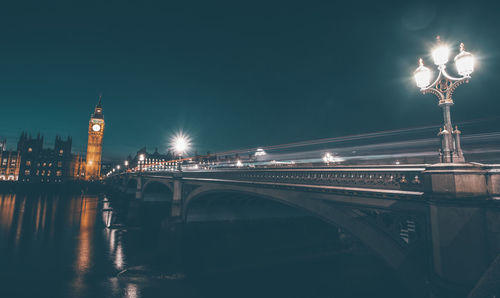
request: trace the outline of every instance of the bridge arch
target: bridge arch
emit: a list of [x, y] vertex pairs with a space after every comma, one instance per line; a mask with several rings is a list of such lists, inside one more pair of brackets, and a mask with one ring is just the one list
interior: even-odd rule
[[144, 183], [142, 190], [142, 198], [144, 201], [155, 202], [171, 202], [173, 199], [173, 191], [172, 187], [169, 183], [162, 180], [149, 180]]
[[313, 195], [284, 190], [278, 190], [270, 188], [262, 188], [244, 187], [240, 185], [207, 185], [195, 188], [183, 201], [183, 221], [187, 221], [191, 204], [196, 201], [210, 198], [218, 195], [238, 194], [261, 199], [274, 201], [290, 207], [302, 210], [330, 224], [336, 225], [349, 233], [370, 249], [401, 277], [402, 281], [411, 292], [417, 297], [423, 297], [428, 295], [428, 278], [418, 265], [412, 260], [408, 250], [398, 241], [380, 229], [363, 220], [360, 215], [353, 206], [337, 203], [322, 199], [316, 199]]

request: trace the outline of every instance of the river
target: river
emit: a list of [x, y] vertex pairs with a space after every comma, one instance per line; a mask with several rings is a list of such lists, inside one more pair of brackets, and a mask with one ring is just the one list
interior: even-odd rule
[[[0, 297], [15, 297], [172, 297], [186, 298], [217, 297], [401, 297], [405, 295], [395, 278], [380, 262], [368, 255], [340, 255], [278, 263], [261, 264], [242, 270], [217, 270], [200, 274], [187, 274], [182, 270], [175, 272], [166, 268], [162, 271], [153, 268], [157, 257], [163, 251], [157, 247], [159, 234], [158, 229], [124, 225], [110, 229], [105, 227], [110, 212], [103, 208], [103, 199], [96, 195], [36, 194], [0, 194]], [[199, 263], [207, 264], [215, 255], [219, 258], [235, 259], [237, 255], [252, 256], [252, 250], [241, 251], [246, 245], [232, 245], [230, 249], [224, 247], [228, 243], [211, 241], [206, 239], [229, 239], [220, 236], [221, 233], [229, 233], [227, 228], [216, 237], [207, 232], [206, 228], [192, 227], [190, 239], [204, 239], [204, 248], [193, 242], [188, 250], [198, 255], [195, 259], [194, 268]], [[235, 230], [241, 235], [238, 241], [242, 241], [252, 228], [241, 229], [237, 224], [230, 229], [234, 236]], [[258, 241], [262, 231], [267, 229], [261, 229], [255, 232], [251, 242]], [[290, 224], [274, 225], [284, 232]], [[318, 225], [315, 221], [305, 225]], [[329, 233], [325, 227], [323, 233]], [[214, 229], [221, 228], [216, 224]]]

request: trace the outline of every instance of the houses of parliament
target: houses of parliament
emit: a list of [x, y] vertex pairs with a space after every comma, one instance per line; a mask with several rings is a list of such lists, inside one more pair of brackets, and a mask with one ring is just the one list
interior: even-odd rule
[[30, 183], [59, 183], [71, 180], [101, 180], [102, 153], [102, 145], [104, 129], [105, 125], [102, 106], [101, 97], [99, 97], [99, 101], [94, 110], [90, 118], [88, 129], [88, 138], [86, 155], [72, 153], [72, 138], [68, 136], [65, 140], [57, 135], [53, 148], [43, 148], [44, 137], [39, 134], [35, 137], [26, 132], [22, 132], [17, 144], [17, 150], [7, 150], [6, 145], [6, 141], [0, 141], [0, 181], [16, 181]]

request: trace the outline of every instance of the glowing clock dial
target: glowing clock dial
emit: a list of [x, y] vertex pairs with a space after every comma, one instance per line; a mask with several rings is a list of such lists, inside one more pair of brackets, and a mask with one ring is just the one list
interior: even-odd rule
[[101, 128], [99, 124], [94, 124], [92, 127], [93, 131], [97, 132], [101, 130]]

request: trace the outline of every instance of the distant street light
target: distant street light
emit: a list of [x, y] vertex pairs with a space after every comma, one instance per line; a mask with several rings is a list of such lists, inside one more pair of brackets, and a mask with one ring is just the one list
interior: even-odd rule
[[323, 161], [327, 164], [331, 163], [335, 161], [334, 157], [331, 153], [327, 152], [328, 153], [325, 153], [323, 157]]
[[443, 108], [444, 126], [440, 130], [439, 135], [441, 139], [440, 162], [445, 163], [461, 163], [465, 162], [460, 142], [460, 132], [456, 125], [454, 130], [451, 123], [450, 107], [454, 104], [452, 98], [452, 94], [458, 86], [464, 83], [468, 83], [470, 76], [474, 69], [474, 59], [473, 55], [465, 51], [464, 44], [460, 43], [460, 52], [454, 59], [457, 71], [461, 76], [460, 78], [453, 77], [446, 72], [446, 64], [448, 61], [450, 51], [448, 46], [441, 42], [439, 35], [437, 38], [437, 45], [432, 54], [433, 60], [439, 71], [438, 75], [435, 81], [431, 83], [432, 74], [430, 69], [424, 66], [422, 59], [419, 59], [419, 66], [414, 73], [416, 84], [421, 90], [423, 94], [431, 93], [437, 96], [439, 100], [439, 106]]
[[255, 153], [255, 156], [265, 156], [267, 153], [263, 150], [265, 149], [259, 148], [258, 148]]

